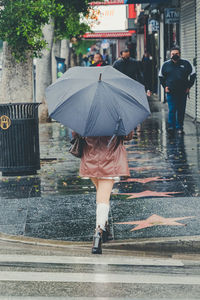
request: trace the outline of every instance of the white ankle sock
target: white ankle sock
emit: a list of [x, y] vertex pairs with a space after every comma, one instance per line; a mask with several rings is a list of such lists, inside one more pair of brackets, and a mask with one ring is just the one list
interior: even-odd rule
[[103, 230], [105, 230], [105, 224], [107, 220], [108, 222], [109, 207], [110, 206], [104, 203], [97, 203], [96, 214], [96, 227], [101, 226], [99, 227]]

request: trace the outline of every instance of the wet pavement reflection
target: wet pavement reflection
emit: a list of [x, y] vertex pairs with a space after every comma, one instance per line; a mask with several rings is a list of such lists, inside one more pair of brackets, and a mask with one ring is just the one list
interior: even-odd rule
[[[126, 142], [131, 178], [121, 178], [121, 182], [115, 183], [111, 199], [110, 223], [115, 239], [122, 239], [140, 237], [177, 236], [190, 235], [199, 235], [200, 187], [200, 125], [195, 123], [187, 116], [185, 122], [185, 135], [168, 135], [166, 130], [167, 106], [154, 99], [150, 102], [152, 114], [135, 132], [134, 140]], [[95, 224], [95, 189], [89, 179], [83, 179], [78, 176], [79, 166], [79, 160], [68, 153], [70, 142], [68, 129], [57, 123], [53, 122], [46, 124], [40, 124], [40, 136], [41, 170], [34, 176], [0, 177], [0, 231], [5, 233], [43, 238], [82, 241], [91, 240]], [[140, 224], [144, 224], [138, 229], [134, 229]]]

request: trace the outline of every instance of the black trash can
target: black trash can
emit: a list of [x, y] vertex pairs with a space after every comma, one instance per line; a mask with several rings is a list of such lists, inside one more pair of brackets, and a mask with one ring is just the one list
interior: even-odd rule
[[39, 134], [38, 123], [38, 108], [41, 103], [10, 103], [8, 104], [0, 104], [0, 170], [3, 176], [33, 175], [37, 173], [40, 168]]

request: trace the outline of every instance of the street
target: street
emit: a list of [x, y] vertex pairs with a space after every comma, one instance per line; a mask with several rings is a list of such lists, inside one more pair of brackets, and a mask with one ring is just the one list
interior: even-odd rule
[[124, 178], [115, 184], [111, 198], [110, 222], [114, 240], [103, 245], [103, 255], [95, 256], [91, 254], [92, 237], [95, 226], [95, 190], [89, 179], [81, 179], [78, 175], [79, 159], [73, 158], [68, 152], [69, 143], [68, 130], [56, 123], [40, 125], [41, 161], [41, 169], [36, 176], [0, 177], [1, 200], [0, 247], [0, 299], [8, 300], [71, 299], [131, 299], [135, 300], [160, 299], [172, 300], [177, 299], [187, 300], [200, 299], [199, 214], [199, 197], [200, 193], [199, 178], [199, 144], [198, 127], [187, 117], [184, 136], [169, 136], [166, 132], [166, 104], [158, 103], [156, 99], [150, 99], [152, 115], [137, 131], [133, 140], [126, 144], [131, 175], [130, 179]]
[[[187, 117], [184, 138], [167, 136], [165, 131], [166, 105], [158, 103], [152, 99], [151, 104], [152, 115], [137, 132], [135, 139], [127, 144], [131, 177], [128, 181], [122, 178], [114, 187], [112, 196], [110, 220], [115, 240], [103, 245], [103, 255], [95, 256], [91, 254], [91, 241], [94, 228], [95, 208], [95, 191], [89, 180], [80, 179], [77, 175], [80, 160], [72, 158], [68, 152], [68, 135], [63, 128], [54, 123], [40, 127], [42, 165], [39, 174], [35, 176], [1, 178], [1, 198], [0, 273], [0, 299], [12, 300], [76, 299], [80, 300], [91, 299], [103, 300], [110, 299], [154, 300], [163, 299], [169, 300], [178, 299], [186, 300], [200, 299], [199, 214], [199, 172], [196, 168], [198, 161], [198, 138], [193, 123]], [[189, 142], [193, 140], [192, 149]]]
[[95, 299], [99, 300], [114, 299], [146, 299], [171, 299], [178, 299], [187, 300], [200, 299], [200, 264], [199, 255], [172, 255], [165, 253], [165, 255], [123, 251], [117, 251], [105, 250], [103, 256], [91, 256], [89, 245], [83, 245], [75, 243], [65, 247], [48, 247], [36, 245], [17, 244], [6, 242], [0, 242], [0, 299], [8, 300], [51, 299], [58, 300], [67, 299]]
[[[143, 239], [190, 237], [199, 236], [200, 187], [199, 183], [200, 175], [198, 166], [200, 162], [198, 127], [188, 117], [185, 122], [185, 136], [169, 136], [166, 132], [166, 121], [167, 115], [166, 104], [162, 104], [152, 98], [150, 102], [152, 115], [138, 129], [133, 140], [126, 143], [126, 147], [128, 155], [129, 167], [131, 174], [131, 178], [122, 178], [114, 186], [111, 198], [111, 207], [109, 219], [115, 241]], [[0, 230], [3, 234], [21, 236], [25, 238], [40, 238], [61, 241], [91, 241], [95, 225], [95, 188], [89, 179], [83, 179], [78, 176], [79, 168], [79, 159], [75, 158], [68, 152], [69, 144], [69, 137], [68, 130], [59, 124], [54, 122], [47, 124], [41, 124], [40, 132], [41, 170], [34, 176], [0, 177], [0, 197], [1, 217]], [[199, 251], [199, 249], [191, 246], [188, 251]]]
[[1, 0], [0, 5], [0, 300], [176, 300], [200, 300], [200, 93], [199, 85], [200, 79], [200, 0], [103, 0], [99, 1], [79, 0], [61, 0], [13, 1]]

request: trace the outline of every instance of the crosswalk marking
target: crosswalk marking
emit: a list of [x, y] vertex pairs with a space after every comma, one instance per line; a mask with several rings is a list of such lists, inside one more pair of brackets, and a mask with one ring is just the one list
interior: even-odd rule
[[[126, 298], [116, 297], [77, 297], [50, 297], [26, 296], [25, 297], [23, 296], [17, 297], [19, 296], [7, 296], [1, 297], [0, 295], [0, 300], [95, 300], [93, 299], [98, 300], [149, 300], [149, 296], [148, 298], [132, 298], [134, 297], [129, 298], [125, 297]], [[167, 298], [153, 298], [153, 300], [170, 300]], [[181, 298], [181, 300], [195, 300], [197, 299], [189, 298]], [[176, 299], [172, 298], [170, 298], [172, 300], [177, 300], [177, 297]]]
[[[0, 300], [95, 300], [93, 299], [98, 300], [149, 300], [149, 296], [148, 298], [132, 298], [134, 297], [129, 298], [125, 297], [126, 298], [116, 297], [77, 297], [50, 297], [26, 296], [25, 297], [23, 296], [17, 297], [19, 296], [7, 296], [1, 297], [0, 295]], [[153, 300], [170, 300], [167, 298], [153, 298]], [[181, 300], [196, 300], [196, 297], [195, 299], [191, 298], [181, 298]], [[176, 299], [172, 298], [170, 298], [172, 300], [177, 300], [177, 297]]]
[[170, 284], [175, 285], [173, 284], [190, 285], [200, 285], [200, 276], [187, 276], [181, 275], [183, 276], [171, 275], [158, 275], [152, 274], [148, 275], [144, 274], [140, 275], [136, 275], [124, 273], [117, 274], [115, 273], [80, 273], [46, 272], [32, 272], [4, 271], [0, 273], [0, 281], [7, 281], [40, 282], [72, 282], [103, 283], [131, 283], [154, 284], [166, 284], [164, 285]]
[[164, 259], [150, 258], [138, 258], [118, 256], [113, 257], [111, 256], [108, 257], [104, 256], [86, 257], [64, 256], [48, 256], [26, 255], [0, 255], [0, 262], [6, 263], [4, 262], [12, 263], [16, 262], [27, 263], [40, 263], [63, 264], [88, 264], [111, 265], [115, 265], [150, 266], [169, 266], [180, 267], [185, 266], [181, 260], [170, 259], [162, 258]]

